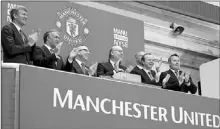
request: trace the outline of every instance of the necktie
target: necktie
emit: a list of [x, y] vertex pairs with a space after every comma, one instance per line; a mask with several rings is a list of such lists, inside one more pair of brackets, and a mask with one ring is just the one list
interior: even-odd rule
[[179, 72], [177, 71], [175, 71], [175, 74], [178, 80], [180, 80], [179, 76]]
[[153, 80], [153, 75], [152, 77], [151, 71], [148, 71], [148, 74], [151, 80]]
[[115, 62], [114, 67], [115, 71], [117, 71], [117, 69], [118, 71], [117, 66]]
[[81, 63], [83, 73], [86, 74], [86, 67], [85, 63]]
[[25, 42], [25, 36], [23, 31], [21, 30], [20, 29], [20, 33], [22, 37], [24, 44]]
[[177, 71], [175, 71], [175, 74], [178, 79], [179, 77], [179, 72]]

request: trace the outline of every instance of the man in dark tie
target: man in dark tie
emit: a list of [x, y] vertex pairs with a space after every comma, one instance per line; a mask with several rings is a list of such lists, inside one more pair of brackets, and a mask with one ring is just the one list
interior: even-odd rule
[[141, 75], [143, 71], [142, 68], [143, 70], [143, 65], [141, 60], [142, 56], [146, 53], [143, 51], [141, 51], [137, 53], [136, 52], [135, 57], [137, 65], [135, 66], [131, 72], [131, 74], [136, 74]]
[[42, 47], [36, 46], [33, 53], [33, 59], [34, 65], [42, 67], [54, 69], [59, 70], [64, 70], [64, 65], [62, 57], [59, 55], [62, 44], [62, 41], [60, 44], [59, 36], [59, 32], [55, 30], [50, 30], [45, 33], [43, 37], [44, 43], [44, 45]]
[[37, 32], [36, 32], [32, 34], [27, 37], [22, 30], [22, 28], [25, 24], [26, 26], [27, 18], [27, 12], [26, 8], [22, 7], [18, 7], [20, 8], [15, 8], [10, 11], [10, 15], [12, 22], [9, 24], [4, 26], [1, 31], [1, 41], [3, 49], [3, 62], [12, 63], [16, 63], [31, 64], [33, 63], [32, 60], [31, 56], [36, 43], [39, 37], [39, 33]]
[[89, 67], [87, 66], [86, 65], [87, 62], [90, 54], [88, 47], [84, 46], [79, 46], [75, 48], [73, 48], [73, 49], [68, 57], [65, 69], [66, 71], [76, 73], [88, 75], [93, 76], [95, 76], [96, 73], [97, 63], [96, 63]]
[[154, 67], [154, 58], [152, 54], [150, 53], [146, 53], [142, 56], [141, 60], [143, 65], [143, 67], [141, 71], [143, 72], [136, 73], [141, 76], [142, 83], [155, 85], [159, 86], [159, 73], [158, 73], [153, 70], [152, 69], [153, 65]]
[[108, 62], [103, 63], [99, 63], [97, 69], [97, 76], [108, 76], [112, 77], [115, 74], [119, 72], [123, 72], [126, 71], [127, 68], [125, 66], [121, 65], [121, 62], [123, 58], [124, 52], [123, 54], [123, 49], [119, 46], [113, 46], [110, 50], [109, 54], [109, 58]]
[[197, 88], [194, 84], [191, 77], [189, 72], [184, 72], [180, 70], [180, 59], [178, 55], [176, 54], [172, 54], [168, 59], [168, 61], [170, 68], [169, 70], [161, 73], [160, 78], [160, 83], [162, 86], [162, 88], [176, 91], [185, 92], [187, 93], [190, 92], [193, 94], [195, 94], [197, 90]]

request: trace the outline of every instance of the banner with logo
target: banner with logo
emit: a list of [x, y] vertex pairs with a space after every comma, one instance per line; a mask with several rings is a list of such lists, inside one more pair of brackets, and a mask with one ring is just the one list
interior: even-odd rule
[[20, 129], [219, 129], [220, 125], [219, 108], [219, 99], [215, 99], [177, 92], [160, 89], [154, 86], [141, 84], [140, 85], [95, 77], [90, 77], [83, 75], [52, 70], [22, 65], [20, 68], [20, 93], [20, 106], [19, 111], [20, 116], [19, 123]]
[[42, 1], [40, 2], [2, 2], [2, 27], [10, 22], [10, 15], [9, 13], [11, 8], [19, 6], [25, 6], [28, 11], [28, 16], [27, 25], [24, 26], [24, 30], [26, 34], [30, 34], [34, 30], [41, 29], [41, 34], [40, 39], [37, 44], [39, 46], [43, 45], [43, 35], [47, 30], [54, 29], [58, 29], [61, 33], [61, 39], [64, 43], [61, 49], [61, 54], [65, 60], [71, 50], [75, 45], [83, 44], [87, 46], [91, 53], [88, 64], [94, 61], [102, 62], [103, 61], [107, 61], [110, 48], [114, 45], [120, 45], [124, 50], [124, 64], [126, 65], [130, 64], [135, 65], [135, 60], [134, 56], [136, 52], [144, 50], [144, 31], [143, 22], [138, 20], [119, 15], [113, 13], [100, 10], [95, 8], [82, 5], [71, 2], [46, 2]]

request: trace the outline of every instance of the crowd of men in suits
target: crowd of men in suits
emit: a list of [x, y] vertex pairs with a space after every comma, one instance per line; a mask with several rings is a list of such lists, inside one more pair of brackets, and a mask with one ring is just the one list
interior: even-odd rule
[[103, 63], [95, 63], [89, 67], [85, 65], [88, 60], [90, 53], [88, 47], [84, 46], [79, 46], [74, 48], [69, 54], [67, 61], [65, 66], [62, 57], [58, 54], [60, 54], [60, 49], [62, 45], [60, 42], [59, 32], [55, 30], [51, 30], [44, 33], [43, 37], [44, 45], [40, 47], [35, 45], [39, 37], [39, 32], [35, 32], [27, 37], [22, 30], [22, 27], [26, 24], [27, 18], [27, 11], [24, 7], [20, 7], [11, 10], [10, 14], [12, 21], [10, 24], [6, 25], [2, 28], [1, 35], [1, 41], [3, 49], [3, 61], [9, 63], [20, 63], [33, 65], [48, 68], [59, 70], [63, 70], [68, 72], [72, 72], [91, 76], [102, 77], [111, 77], [120, 72], [127, 72], [132, 74], [136, 74], [141, 76], [141, 82], [145, 84], [151, 84], [162, 88], [171, 90], [178, 91], [195, 94], [198, 88], [195, 86], [189, 73], [180, 70], [180, 57], [176, 54], [171, 55], [168, 60], [169, 65], [170, 69], [164, 72], [160, 72], [160, 67], [162, 62], [158, 63], [161, 64], [155, 70], [151, 70], [154, 65], [154, 57], [151, 53], [147, 53], [142, 51], [138, 52], [135, 56], [137, 64], [134, 68], [132, 67], [127, 68], [121, 64], [124, 55], [123, 50], [120, 46], [114, 46], [110, 49], [109, 54], [108, 61]]

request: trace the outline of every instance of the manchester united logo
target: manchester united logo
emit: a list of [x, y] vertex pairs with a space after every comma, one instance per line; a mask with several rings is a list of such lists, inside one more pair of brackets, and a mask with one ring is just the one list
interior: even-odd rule
[[73, 7], [69, 7], [59, 12], [57, 12], [58, 20], [56, 22], [56, 26], [62, 31], [64, 35], [63, 34], [63, 39], [69, 43], [70, 44], [75, 45], [83, 43], [86, 39], [86, 38], [89, 33], [89, 29], [87, 27], [88, 20], [82, 15], [81, 14], [78, 10], [71, 8]]

